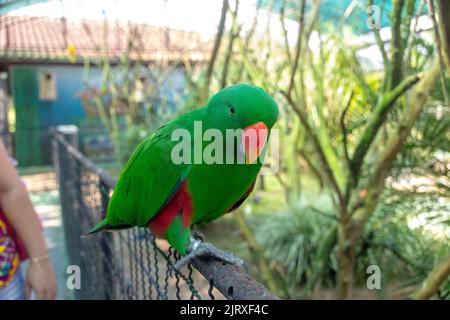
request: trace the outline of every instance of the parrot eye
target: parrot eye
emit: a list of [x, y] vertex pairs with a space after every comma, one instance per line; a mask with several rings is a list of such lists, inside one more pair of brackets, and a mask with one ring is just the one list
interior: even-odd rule
[[230, 114], [234, 115], [232, 114], [235, 114], [235, 110], [233, 106], [231, 105], [229, 106]]

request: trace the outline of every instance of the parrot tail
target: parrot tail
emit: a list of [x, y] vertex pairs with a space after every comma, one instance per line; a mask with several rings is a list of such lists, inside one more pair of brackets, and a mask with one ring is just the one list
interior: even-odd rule
[[89, 231], [88, 232], [83, 234], [83, 236], [94, 234], [102, 231], [107, 230], [108, 226], [109, 228], [110, 226], [107, 220], [108, 219], [103, 219], [97, 224]]
[[83, 234], [83, 236], [91, 235], [102, 231], [110, 231], [126, 229], [132, 227], [132, 225], [122, 224], [113, 226], [108, 223], [107, 219], [104, 219], [101, 221], [96, 225], [89, 231], [88, 232]]

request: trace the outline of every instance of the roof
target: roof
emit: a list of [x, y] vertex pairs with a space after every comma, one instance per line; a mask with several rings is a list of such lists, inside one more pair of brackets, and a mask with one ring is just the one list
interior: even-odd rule
[[25, 16], [0, 16], [0, 58], [4, 60], [25, 61], [83, 61], [84, 57], [96, 58], [104, 56], [104, 52], [107, 52], [110, 59], [117, 59], [130, 48], [129, 55], [132, 60], [152, 61], [162, 57], [169, 60], [188, 59], [194, 61], [202, 61], [208, 58], [210, 43], [202, 39], [198, 33], [129, 22], [89, 20], [70, 20], [63, 18], [29, 17]]

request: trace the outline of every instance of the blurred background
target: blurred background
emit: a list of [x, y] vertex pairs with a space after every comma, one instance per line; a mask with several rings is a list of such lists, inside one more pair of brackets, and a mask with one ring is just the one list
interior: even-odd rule
[[[109, 175], [116, 178], [137, 144], [163, 124], [183, 113], [205, 105], [208, 97], [222, 88], [235, 83], [249, 82], [262, 87], [274, 96], [281, 111], [277, 127], [280, 137], [279, 172], [259, 177], [255, 190], [241, 208], [221, 219], [200, 227], [207, 240], [222, 249], [231, 251], [250, 262], [250, 274], [280, 298], [293, 299], [357, 298], [361, 299], [450, 298], [450, 145], [449, 141], [450, 49], [450, 2], [443, 0], [341, 0], [159, 0], [149, 1], [127, 0], [26, 0], [0, 0], [0, 136], [18, 163], [18, 170], [26, 182], [43, 223], [60, 282], [59, 299], [71, 299], [74, 295], [64, 288], [71, 244], [62, 217], [61, 183], [56, 182], [53, 134], [59, 125], [72, 125], [72, 139], [81, 153]], [[374, 269], [381, 271], [380, 281], [369, 279]]]

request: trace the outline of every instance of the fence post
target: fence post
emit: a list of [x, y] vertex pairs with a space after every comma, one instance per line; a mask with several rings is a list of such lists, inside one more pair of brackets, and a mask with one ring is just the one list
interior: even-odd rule
[[56, 127], [56, 133], [58, 133], [64, 136], [65, 140], [70, 144], [76, 149], [79, 149], [79, 138], [78, 140], [79, 132], [78, 127], [74, 125], [61, 125]]
[[[75, 218], [74, 215], [76, 209], [76, 200], [73, 196], [74, 186], [76, 184], [74, 180], [75, 175], [70, 174], [70, 168], [76, 169], [76, 164], [74, 159], [68, 156], [67, 152], [63, 146], [61, 146], [57, 139], [53, 138], [53, 161], [58, 181], [62, 216], [66, 247], [66, 251], [68, 255], [69, 264], [81, 267], [81, 255], [80, 257], [81, 246], [79, 238], [79, 228], [73, 222]], [[64, 136], [65, 140], [71, 144], [74, 148], [78, 148], [78, 130], [76, 126], [58, 126], [53, 131], [53, 135], [60, 135]], [[75, 290], [75, 298], [82, 298], [80, 290]]]

